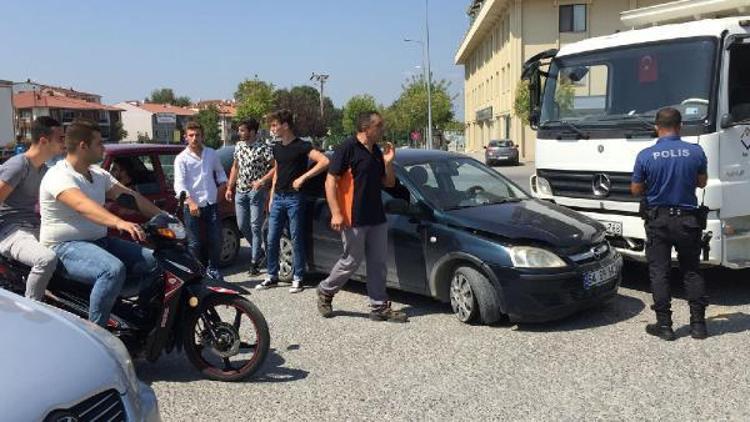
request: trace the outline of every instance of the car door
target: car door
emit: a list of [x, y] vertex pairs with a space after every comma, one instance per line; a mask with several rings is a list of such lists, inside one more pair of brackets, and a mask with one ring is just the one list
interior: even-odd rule
[[177, 152], [163, 152], [158, 154], [154, 154], [153, 157], [161, 189], [161, 195], [159, 199], [155, 204], [160, 208], [176, 216], [177, 210], [178, 202], [175, 196], [173, 185], [174, 175], [174, 162]]
[[[120, 155], [110, 158], [105, 164], [105, 170], [111, 171], [113, 166], [120, 162], [127, 162], [130, 173], [131, 181], [129, 187], [142, 195], [156, 204], [163, 202], [164, 193], [159, 182], [159, 176], [155, 169], [155, 157], [150, 154], [131, 154], [129, 155]], [[115, 201], [106, 200], [105, 206], [109, 211], [122, 218], [127, 221], [138, 223], [145, 223], [148, 219], [138, 211], [119, 206]]]
[[[424, 249], [425, 245], [427, 225], [420, 218], [416, 217], [395, 214], [386, 212], [389, 227], [388, 246], [388, 285], [403, 290], [423, 294], [428, 291], [427, 285]], [[382, 197], [384, 204], [397, 197], [406, 200], [411, 204], [416, 206], [420, 200], [410, 188], [398, 181], [396, 187], [383, 191]]]

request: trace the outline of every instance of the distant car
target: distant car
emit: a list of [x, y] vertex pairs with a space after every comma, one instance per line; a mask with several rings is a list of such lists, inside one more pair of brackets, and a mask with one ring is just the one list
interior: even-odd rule
[[[424, 295], [449, 303], [459, 321], [493, 323], [505, 315], [514, 321], [539, 322], [560, 318], [585, 308], [603, 303], [616, 296], [621, 279], [622, 257], [607, 243], [605, 226], [583, 215], [552, 203], [534, 199], [502, 175], [478, 161], [464, 155], [433, 150], [399, 150], [396, 155], [397, 186], [383, 193], [389, 227], [387, 283], [389, 287]], [[328, 273], [342, 253], [341, 235], [330, 228], [330, 210], [324, 197], [324, 174], [312, 179], [303, 189], [309, 201], [307, 205], [307, 259], [309, 272]], [[289, 237], [285, 235], [281, 242], [280, 278], [290, 280], [293, 255]], [[367, 275], [364, 264], [352, 278], [365, 281]]]
[[102, 328], [69, 313], [25, 298], [0, 288], [0, 331], [4, 339], [0, 357], [0, 419], [10, 421], [148, 421], [160, 421], [155, 391], [137, 379], [129, 353], [120, 341]]
[[510, 140], [492, 140], [485, 148], [485, 163], [490, 166], [501, 163], [506, 164], [519, 165], [519, 154], [518, 147]]
[[[116, 161], [125, 160], [134, 174], [130, 174], [131, 182], [130, 187], [148, 198], [158, 207], [177, 216], [178, 201], [173, 187], [174, 173], [174, 161], [177, 155], [184, 150], [185, 145], [143, 144], [105, 144], [105, 156], [101, 166], [106, 170], [111, 171]], [[220, 267], [226, 267], [234, 263], [238, 255], [240, 247], [241, 234], [237, 225], [234, 204], [225, 201], [223, 189], [218, 195], [219, 215], [222, 226], [222, 241], [220, 257]], [[117, 215], [129, 221], [140, 223], [146, 222], [146, 218], [139, 213], [119, 206], [113, 201], [108, 201], [105, 205], [108, 209]]]

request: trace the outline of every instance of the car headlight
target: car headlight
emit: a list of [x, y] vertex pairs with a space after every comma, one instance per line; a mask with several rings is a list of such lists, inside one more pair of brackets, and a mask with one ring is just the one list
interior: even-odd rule
[[170, 229], [175, 233], [175, 237], [177, 240], [181, 240], [185, 239], [186, 235], [186, 232], [183, 224], [178, 222], [179, 223], [170, 223], [168, 226], [169, 230]]
[[535, 180], [536, 182], [536, 187], [539, 194], [547, 196], [552, 196], [553, 192], [550, 184], [548, 180], [542, 177], [537, 176]]
[[507, 248], [509, 252], [511, 260], [514, 266], [518, 268], [560, 268], [568, 265], [559, 257], [553, 253], [544, 249], [533, 247], [519, 246], [517, 247], [511, 247]]

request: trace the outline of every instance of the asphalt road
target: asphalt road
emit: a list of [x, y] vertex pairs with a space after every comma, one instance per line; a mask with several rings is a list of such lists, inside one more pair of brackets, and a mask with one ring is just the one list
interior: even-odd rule
[[[316, 314], [314, 288], [292, 296], [285, 287], [254, 293], [249, 297], [266, 314], [272, 335], [272, 352], [255, 378], [240, 383], [223, 383], [203, 380], [182, 355], [169, 355], [154, 364], [138, 363], [138, 374], [156, 390], [164, 421], [209, 420], [477, 420], [747, 420], [750, 415], [750, 348], [750, 286], [747, 272], [710, 271], [707, 276], [712, 305], [708, 312], [711, 337], [701, 342], [687, 337], [688, 310], [684, 299], [676, 299], [674, 317], [679, 339], [670, 344], [644, 334], [644, 325], [652, 319], [647, 279], [643, 266], [629, 265], [625, 267], [625, 283], [614, 303], [554, 323], [531, 325], [468, 326], [456, 321], [448, 306], [416, 295], [392, 292], [396, 307], [403, 307], [412, 320], [404, 325], [366, 320], [367, 304], [363, 285], [354, 282], [334, 299], [335, 317], [326, 321]], [[251, 280], [236, 268], [227, 277], [231, 282], [252, 288], [260, 279]], [[674, 294], [683, 297], [677, 282]], [[243, 258], [248, 257], [248, 249], [243, 247]]]

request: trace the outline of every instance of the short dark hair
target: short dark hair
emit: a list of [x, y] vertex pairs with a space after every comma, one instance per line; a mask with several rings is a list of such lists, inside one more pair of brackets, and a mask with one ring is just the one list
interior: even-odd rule
[[198, 131], [202, 134], [203, 134], [203, 130], [202, 126], [199, 122], [195, 121], [189, 121], [186, 125], [185, 131], [186, 130], [194, 130]]
[[45, 137], [49, 138], [52, 134], [54, 127], [60, 127], [61, 125], [58, 121], [53, 118], [46, 116], [40, 116], [34, 120], [31, 126], [31, 143], [34, 144], [38, 143], [41, 138]]
[[357, 115], [356, 124], [356, 132], [363, 132], [370, 127], [372, 116], [377, 116], [382, 117], [380, 113], [371, 109], [370, 111], [362, 112]]
[[89, 147], [94, 137], [94, 133], [101, 133], [101, 129], [97, 123], [91, 119], [79, 118], [72, 122], [65, 132], [65, 142], [68, 152], [75, 152], [82, 141]]
[[285, 123], [289, 125], [290, 129], [294, 130], [294, 115], [290, 110], [286, 109], [282, 109], [273, 112], [267, 115], [266, 119], [268, 123], [276, 121], [280, 124], [285, 124]]
[[656, 116], [655, 122], [656, 126], [661, 128], [668, 129], [676, 129], [681, 125], [682, 121], [681, 113], [677, 109], [669, 107], [666, 107], [659, 110]]
[[254, 118], [249, 118], [244, 120], [239, 123], [238, 128], [242, 126], [245, 126], [247, 130], [251, 131], [258, 132], [260, 126], [258, 121]]

